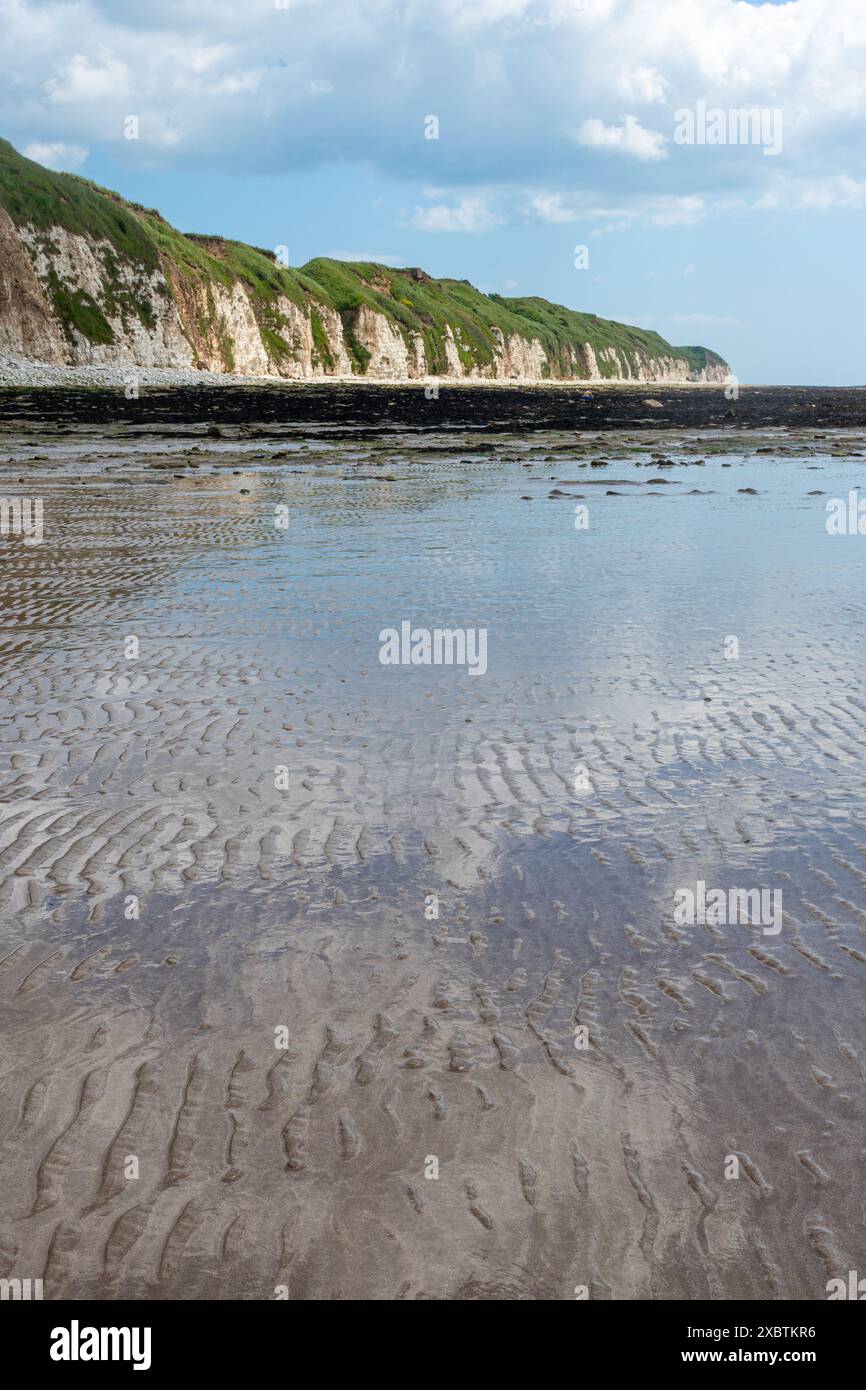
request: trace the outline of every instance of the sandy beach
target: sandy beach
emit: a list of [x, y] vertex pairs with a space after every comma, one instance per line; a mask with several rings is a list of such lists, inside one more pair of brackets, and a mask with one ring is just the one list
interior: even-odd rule
[[[825, 502], [859, 487], [866, 459], [863, 429], [832, 423], [806, 400], [806, 422], [737, 428], [669, 420], [585, 429], [332, 419], [105, 418], [7, 410], [0, 434], [0, 493], [42, 499], [45, 534], [38, 545], [4, 534], [2, 818], [0, 822], [0, 1277], [43, 1277], [46, 1298], [251, 1299], [824, 1299], [827, 1280], [864, 1267], [863, 1132], [866, 1073], [866, 776], [861, 537], [828, 535]], [[487, 629], [488, 670], [380, 664], [379, 633], [404, 621]], [[781, 891], [781, 926], [676, 922], [676, 891], [700, 883]]]

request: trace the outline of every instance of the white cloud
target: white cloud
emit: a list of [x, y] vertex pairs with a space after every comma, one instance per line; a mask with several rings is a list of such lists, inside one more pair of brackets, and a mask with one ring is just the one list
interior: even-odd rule
[[410, 224], [421, 231], [444, 232], [464, 232], [475, 233], [484, 232], [504, 223], [506, 218], [490, 209], [483, 197], [468, 195], [459, 199], [456, 204], [439, 203], [425, 207], [416, 207]]
[[634, 209], [620, 208], [602, 208], [594, 207], [589, 209], [587, 215], [594, 218], [611, 219], [627, 219], [636, 217], [637, 213]]
[[705, 212], [705, 204], [703, 199], [695, 194], [679, 197], [661, 198], [659, 207], [652, 215], [653, 224], [661, 227], [682, 226], [692, 226], [703, 219]]
[[[866, 5], [863, 0], [792, 0], [785, 4], [746, 4], [732, 0], [481, 0], [468, 6], [464, 0], [341, 0], [337, 6], [298, 0], [278, 11], [271, 1], [245, 8], [233, 0], [152, 0], [144, 7], [136, 0], [2, 0], [0, 21], [0, 129], [18, 148], [64, 144], [155, 169], [210, 169], [249, 174], [365, 164], [397, 182], [435, 176], [450, 191], [440, 203], [416, 210], [417, 225], [440, 230], [484, 230], [509, 217], [533, 216], [554, 224], [590, 216], [606, 227], [645, 217], [653, 198], [659, 226], [687, 225], [741, 203], [742, 210], [862, 208], [866, 176]], [[763, 159], [760, 150], [673, 145], [674, 112], [700, 102], [719, 108], [770, 107], [784, 112], [785, 147], [780, 159]], [[441, 117], [441, 139], [424, 141], [423, 120], [431, 110]], [[141, 141], [125, 142], [122, 122], [133, 113], [141, 122]], [[486, 201], [486, 190], [500, 189], [495, 208]], [[589, 208], [618, 209], [613, 218]]]
[[866, 206], [866, 180], [857, 180], [845, 175], [836, 176], [808, 183], [799, 190], [799, 203], [801, 207], [821, 210], [835, 207], [858, 208]]
[[194, 47], [188, 57], [189, 64], [194, 72], [204, 72], [218, 64], [224, 63], [230, 56], [231, 51], [228, 45], [223, 44]]
[[593, 240], [603, 236], [631, 230], [634, 224], [634, 220], [631, 215], [629, 217], [618, 221], [614, 221], [606, 223], [598, 227], [593, 228], [590, 235]]
[[262, 71], [252, 71], [241, 73], [232, 73], [221, 76], [214, 82], [210, 88], [211, 93], [215, 95], [236, 95], [254, 92], [259, 88], [262, 78]]
[[563, 195], [559, 193], [543, 193], [530, 196], [530, 208], [541, 221], [557, 224], [568, 223], [578, 220], [579, 214], [572, 209], [563, 205]]
[[86, 105], [95, 101], [124, 96], [132, 91], [133, 84], [130, 69], [122, 60], [113, 57], [103, 48], [98, 61], [94, 62], [85, 54], [75, 53], [69, 59], [58, 64], [56, 76], [49, 77], [43, 85], [53, 103], [74, 106]]
[[55, 171], [74, 171], [80, 168], [89, 154], [86, 147], [59, 142], [49, 143], [33, 142], [24, 147], [22, 153], [29, 159]]
[[626, 101], [650, 104], [661, 103], [665, 101], [668, 85], [666, 80], [655, 68], [641, 66], [636, 68], [623, 70], [617, 77], [617, 90]]
[[644, 161], [653, 161], [666, 158], [665, 142], [667, 137], [657, 132], [643, 128], [637, 118], [627, 114], [620, 125], [606, 125], [599, 117], [587, 118], [576, 133], [577, 142], [586, 147], [620, 153]]

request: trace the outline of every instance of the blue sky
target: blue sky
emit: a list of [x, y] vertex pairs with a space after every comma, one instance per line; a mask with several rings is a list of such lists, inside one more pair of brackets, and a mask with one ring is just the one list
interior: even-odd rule
[[[736, 0], [477, 0], [290, 0], [278, 9], [273, 0], [155, 0], [147, 8], [127, 0], [0, 0], [1, 133], [35, 159], [84, 174], [160, 211], [182, 230], [216, 232], [270, 248], [287, 244], [292, 265], [318, 254], [383, 259], [461, 278], [504, 294], [532, 294], [658, 330], [676, 344], [701, 343], [721, 351], [743, 381], [866, 384], [862, 251], [866, 205], [866, 6], [862, 0], [802, 0], [758, 5]], [[699, 130], [699, 104], [723, 117], [719, 143], [690, 143], [682, 113], [693, 113]], [[748, 108], [765, 113], [757, 143], [741, 143], [727, 113]], [[124, 139], [124, 121], [138, 117], [139, 139]], [[425, 117], [438, 117], [438, 139], [425, 139]], [[588, 269], [574, 268], [577, 245], [588, 247]]]

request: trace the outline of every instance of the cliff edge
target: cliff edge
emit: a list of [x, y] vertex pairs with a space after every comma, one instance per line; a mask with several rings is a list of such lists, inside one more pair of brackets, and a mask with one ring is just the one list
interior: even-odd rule
[[421, 270], [316, 258], [297, 270], [280, 264], [273, 253], [219, 237], [179, 233], [155, 211], [130, 202], [77, 176], [52, 172], [18, 154], [8, 142], [0, 140], [0, 354], [56, 365], [161, 368], [307, 380], [356, 375], [372, 379], [450, 379], [566, 381], [723, 382], [731, 372], [723, 358], [703, 347], [673, 347], [657, 334], [579, 312], [536, 298], [509, 298], [481, 293], [466, 281], [432, 278]]

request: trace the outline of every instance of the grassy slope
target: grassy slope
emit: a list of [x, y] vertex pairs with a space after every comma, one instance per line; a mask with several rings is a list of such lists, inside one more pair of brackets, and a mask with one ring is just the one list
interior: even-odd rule
[[[420, 271], [390, 268], [372, 263], [348, 263], [316, 258], [303, 267], [304, 273], [322, 287], [333, 305], [344, 315], [351, 315], [362, 303], [388, 316], [404, 334], [420, 333], [424, 340], [428, 361], [435, 372], [445, 370], [443, 339], [446, 323], [452, 326], [461, 359], [467, 367], [491, 362], [497, 343], [492, 330], [540, 340], [551, 361], [565, 373], [570, 368], [571, 350], [590, 342], [597, 356], [604, 348], [613, 347], [634, 366], [640, 354], [653, 357], [682, 355], [696, 371], [704, 365], [703, 354], [712, 362], [723, 360], [701, 348], [675, 349], [657, 334], [572, 310], [539, 298], [510, 298], [484, 294], [465, 281], [435, 280]], [[616, 375], [614, 365], [599, 361], [601, 375]]]
[[[597, 357], [604, 348], [613, 347], [634, 366], [639, 356], [685, 356], [694, 370], [723, 360], [702, 347], [674, 348], [657, 334], [564, 308], [540, 298], [510, 298], [484, 294], [465, 281], [433, 279], [421, 271], [316, 258], [299, 270], [278, 266], [271, 253], [224, 238], [182, 234], [154, 211], [132, 203], [77, 176], [52, 172], [20, 156], [7, 141], [0, 140], [0, 202], [16, 224], [33, 224], [50, 252], [50, 228], [56, 225], [110, 243], [104, 256], [103, 307], [138, 315], [146, 325], [152, 319], [153, 305], [122, 282], [116, 272], [121, 261], [144, 277], [169, 261], [181, 288], [190, 287], [197, 307], [195, 324], [187, 324], [189, 338], [219, 343], [226, 369], [233, 367], [230, 342], [223, 342], [210, 287], [217, 283], [228, 289], [239, 280], [246, 286], [269, 354], [276, 362], [298, 350], [276, 301], [281, 295], [310, 315], [314, 343], [322, 367], [332, 364], [317, 302], [339, 312], [346, 341], [358, 373], [366, 369], [368, 355], [353, 332], [358, 309], [363, 305], [384, 314], [406, 339], [421, 334], [431, 372], [445, 371], [444, 330], [449, 326], [465, 369], [490, 364], [497, 346], [497, 333], [540, 339], [557, 376], [570, 370], [571, 350], [590, 342]], [[47, 286], [58, 315], [66, 327], [74, 326], [93, 342], [111, 342], [111, 329], [99, 305], [81, 291], [71, 295], [52, 272]], [[615, 375], [615, 367], [599, 360], [602, 375]]]
[[696, 372], [708, 366], [720, 366], [727, 367], [727, 364], [723, 358], [711, 350], [701, 346], [677, 346], [673, 350], [677, 355], [685, 358]]
[[[30, 224], [43, 234], [42, 244], [51, 251], [50, 229], [56, 226], [109, 243], [102, 286], [105, 305], [138, 315], [147, 323], [154, 308], [139, 296], [124, 293], [116, 271], [121, 262], [148, 276], [169, 259], [182, 279], [200, 286], [205, 309], [195, 327], [201, 337], [220, 333], [208, 287], [216, 282], [229, 289], [239, 278], [246, 283], [270, 353], [277, 358], [295, 349], [280, 335], [285, 323], [273, 307], [279, 294], [301, 307], [307, 306], [311, 290], [298, 273], [278, 266], [266, 252], [218, 238], [186, 236], [169, 225], [157, 211], [133, 204], [79, 176], [52, 172], [18, 154], [8, 142], [0, 140], [0, 202], [16, 225]], [[59, 317], [66, 327], [74, 326], [92, 342], [111, 342], [111, 330], [98, 304], [81, 291], [71, 295], [52, 272], [47, 288]], [[222, 356], [231, 355], [227, 343]]]

